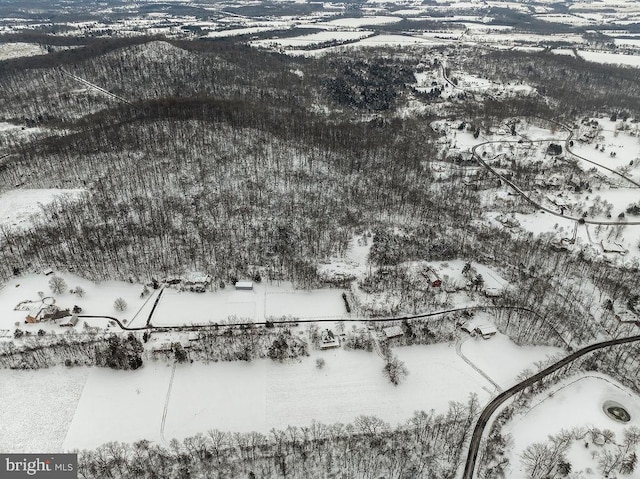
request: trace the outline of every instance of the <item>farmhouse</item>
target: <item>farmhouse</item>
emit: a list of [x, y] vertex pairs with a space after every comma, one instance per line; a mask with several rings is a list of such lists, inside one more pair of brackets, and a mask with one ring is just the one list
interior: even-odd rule
[[26, 317], [26, 322], [29, 323], [36, 323], [40, 321], [40, 320], [42, 309], [41, 307], [37, 307], [30, 310]]
[[321, 339], [320, 348], [322, 350], [341, 347], [338, 338], [336, 338], [332, 331], [328, 329], [323, 331]]
[[197, 272], [191, 272], [184, 275], [181, 279], [181, 289], [194, 292], [205, 292], [207, 287], [211, 284], [212, 280], [211, 276], [205, 273]]
[[54, 320], [66, 317], [70, 315], [69, 309], [62, 310], [57, 306], [52, 304], [47, 306], [43, 309], [41, 314], [42, 316], [42, 320]]
[[484, 339], [488, 339], [497, 333], [497, 329], [494, 325], [487, 321], [473, 319], [462, 325], [461, 329], [469, 334], [473, 337], [480, 335]]
[[496, 334], [497, 332], [497, 328], [493, 325], [489, 323], [484, 323], [479, 325], [473, 330], [477, 333], [481, 335], [483, 339], [487, 339]]
[[26, 323], [36, 323], [47, 320], [53, 320], [62, 318], [66, 317], [70, 315], [69, 309], [62, 310], [57, 305], [51, 304], [52, 305], [40, 306], [36, 307], [30, 310], [26, 318]]
[[503, 215], [502, 214], [496, 217], [497, 222], [498, 221], [504, 226], [510, 228], [520, 227], [520, 222], [513, 216]]
[[389, 327], [383, 328], [383, 331], [385, 335], [386, 339], [390, 339], [396, 337], [402, 336], [404, 334], [402, 328], [399, 326], [393, 326]]
[[253, 282], [251, 281], [239, 281], [235, 283], [235, 289], [238, 290], [253, 290]]

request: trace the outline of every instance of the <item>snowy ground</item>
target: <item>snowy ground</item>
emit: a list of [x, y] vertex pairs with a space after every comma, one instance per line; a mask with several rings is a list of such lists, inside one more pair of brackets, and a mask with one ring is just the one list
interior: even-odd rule
[[13, 58], [34, 56], [39, 55], [44, 55], [48, 53], [46, 49], [41, 44], [25, 43], [0, 43], [0, 61], [1, 61]]
[[[489, 400], [488, 383], [458, 356], [453, 346], [441, 344], [429, 346], [413, 346], [394, 350], [410, 371], [407, 379], [398, 387], [391, 385], [382, 373], [383, 361], [373, 353], [338, 350], [316, 352], [296, 364], [281, 364], [266, 360], [228, 363], [177, 365], [170, 393], [167, 397], [172, 370], [163, 363], [151, 364], [136, 372], [117, 372], [96, 368], [91, 371], [84, 392], [64, 443], [64, 449], [93, 447], [110, 440], [162, 439], [161, 430], [165, 401], [168, 397], [164, 439], [181, 438], [211, 429], [267, 432], [272, 428], [284, 428], [288, 425], [310, 425], [313, 420], [329, 423], [351, 421], [360, 414], [375, 415], [392, 423], [405, 422], [415, 410], [446, 411], [450, 400], [466, 401], [469, 393], [476, 392], [483, 403]], [[323, 357], [327, 364], [319, 371], [315, 366], [316, 357]]]
[[318, 273], [323, 276], [329, 278], [355, 276], [353, 277], [360, 278], [365, 276], [369, 268], [368, 257], [373, 241], [373, 236], [362, 235], [354, 237], [350, 241], [344, 258], [331, 258], [328, 262], [318, 265]]
[[528, 370], [532, 373], [536, 371], [535, 363], [546, 360], [551, 356], [565, 354], [561, 348], [544, 346], [519, 346], [512, 342], [508, 336], [499, 333], [487, 340], [483, 340], [480, 336], [470, 337], [464, 341], [461, 347], [462, 354], [484, 372], [495, 382], [505, 390], [518, 382], [516, 379], [523, 371]]
[[33, 371], [24, 371], [0, 369], [0, 421], [2, 432], [0, 436], [0, 450], [7, 453], [32, 453], [53, 452], [62, 450], [62, 444], [69, 425], [73, 418], [86, 380], [92, 370], [85, 368], [68, 369], [60, 367]]
[[595, 52], [582, 50], [578, 50], [579, 55], [586, 60], [592, 62], [608, 64], [615, 64], [634, 67], [640, 67], [640, 55], [627, 55], [605, 52]]
[[[402, 18], [394, 16], [372, 16], [370, 17], [346, 18], [341, 18], [325, 22], [324, 24], [335, 27], [347, 27], [356, 28], [369, 25], [381, 25], [399, 22]], [[319, 23], [315, 25], [323, 25]]]
[[[172, 289], [165, 289], [152, 318], [152, 325], [159, 326], [194, 324], [206, 324], [212, 322], [222, 323], [231, 320], [260, 322], [269, 317], [293, 316], [302, 319], [337, 318], [347, 316], [341, 290], [337, 289], [295, 290], [289, 282], [281, 282], [280, 286], [254, 283], [253, 291], [236, 291], [232, 286], [215, 292], [198, 293], [182, 292]], [[141, 325], [137, 319], [135, 325]]]
[[359, 30], [357, 31], [326, 31], [294, 37], [279, 39], [259, 40], [251, 43], [257, 46], [287, 48], [294, 49], [304, 47], [310, 47], [332, 41], [345, 42], [358, 40], [370, 35], [374, 32], [365, 30]]
[[46, 205], [51, 203], [58, 198], [66, 197], [71, 198], [77, 198], [86, 190], [78, 189], [15, 189], [0, 194], [0, 226], [24, 228], [29, 227], [31, 223], [30, 220], [33, 215], [41, 212], [41, 205]]
[[[505, 425], [502, 433], [511, 435], [513, 439], [513, 447], [507, 452], [511, 460], [511, 469], [506, 476], [514, 479], [523, 479], [527, 476], [521, 468], [519, 456], [526, 447], [535, 442], [546, 442], [548, 436], [557, 434], [562, 430], [569, 430], [575, 427], [609, 429], [615, 433], [617, 442], [621, 443], [624, 429], [630, 426], [640, 426], [640, 397], [610, 377], [595, 372], [567, 379], [532, 400], [531, 406], [525, 414], [520, 415]], [[579, 448], [572, 448], [567, 457], [572, 464], [572, 471], [580, 471], [584, 474], [575, 477], [600, 478], [598, 474], [590, 474], [585, 470], [590, 467], [593, 471], [597, 471], [597, 464], [581, 443]], [[611, 420], [603, 411], [602, 406], [605, 400], [613, 400], [622, 404], [631, 415], [631, 421], [624, 424]], [[639, 478], [637, 470], [633, 475], [624, 477]]]
[[[114, 316], [123, 319], [133, 319], [144, 305], [149, 308], [152, 301], [148, 296], [144, 298], [139, 297], [144, 285], [123, 282], [111, 281], [96, 283], [90, 281], [68, 273], [55, 273], [66, 281], [67, 289], [63, 294], [53, 294], [48, 284], [52, 275], [32, 274], [20, 277], [12, 280], [0, 288], [0, 330], [8, 330], [13, 334], [16, 322], [20, 323], [20, 328], [35, 334], [40, 329], [50, 332], [64, 333], [68, 330], [48, 321], [35, 324], [24, 324], [28, 310], [13, 310], [22, 301], [35, 301], [34, 306], [38, 304], [40, 299], [38, 292], [43, 292], [45, 297], [51, 296], [56, 300], [55, 304], [62, 309], [72, 308], [75, 304], [82, 308], [82, 314]], [[114, 309], [114, 301], [121, 296], [127, 303], [127, 309], [123, 312], [119, 312]], [[71, 293], [69, 289], [74, 289], [79, 286], [85, 291], [83, 298]], [[106, 323], [100, 320], [86, 319], [90, 325], [105, 327]], [[82, 326], [82, 322], [75, 327], [79, 330]], [[144, 310], [138, 314], [144, 316]]]

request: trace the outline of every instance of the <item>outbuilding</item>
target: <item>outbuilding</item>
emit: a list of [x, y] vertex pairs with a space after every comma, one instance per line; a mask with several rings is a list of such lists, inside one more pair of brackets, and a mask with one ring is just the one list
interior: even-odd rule
[[477, 334], [481, 335], [483, 339], [487, 339], [493, 336], [497, 333], [497, 328], [493, 324], [487, 323], [483, 323], [477, 326], [476, 326], [474, 330]]
[[404, 334], [403, 329], [399, 326], [390, 326], [392, 327], [383, 328], [383, 331], [385, 335], [386, 339], [390, 339], [396, 337], [402, 336]]
[[239, 281], [235, 283], [235, 289], [238, 290], [253, 290], [253, 282], [251, 281]]
[[618, 253], [624, 256], [627, 252], [626, 248], [622, 245], [616, 242], [604, 240], [603, 239], [601, 243], [604, 253]]
[[61, 328], [62, 327], [72, 327], [76, 326], [79, 320], [78, 315], [74, 314], [69, 317], [69, 319], [65, 321], [60, 323]]
[[440, 287], [442, 286], [442, 282], [438, 275], [431, 267], [428, 267], [423, 270], [422, 274], [425, 279], [427, 279], [432, 287]]

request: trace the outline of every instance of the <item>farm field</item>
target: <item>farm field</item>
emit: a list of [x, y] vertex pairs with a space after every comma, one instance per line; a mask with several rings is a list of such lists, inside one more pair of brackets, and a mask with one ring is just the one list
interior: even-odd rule
[[0, 369], [0, 422], [2, 429], [0, 436], [0, 450], [9, 453], [39, 453], [43, 451], [62, 451], [64, 437], [73, 418], [87, 379], [94, 370], [87, 368], [70, 369], [62, 367], [53, 367], [34, 371], [27, 371]]
[[[266, 433], [272, 428], [284, 428], [288, 425], [308, 426], [313, 420], [327, 423], [352, 421], [358, 414], [375, 415], [392, 424], [403, 423], [416, 410], [444, 412], [451, 400], [465, 402], [471, 393], [477, 394], [482, 405], [489, 400], [493, 386], [457, 355], [453, 344], [398, 347], [393, 352], [405, 363], [409, 373], [405, 381], [395, 387], [382, 374], [383, 360], [373, 353], [341, 350], [317, 351], [298, 362], [281, 364], [268, 360], [207, 364], [197, 363], [173, 366], [162, 361], [148, 363], [137, 371], [117, 371], [101, 368], [53, 368], [36, 371], [0, 371], [1, 384], [12, 386], [0, 388], [0, 401], [7, 405], [0, 414], [12, 443], [4, 444], [3, 450], [62, 450], [92, 448], [110, 440], [135, 441], [143, 438], [164, 443], [174, 437], [181, 438], [211, 429], [230, 431], [258, 431]], [[545, 358], [552, 348], [521, 348], [497, 336], [497, 341], [487, 340], [465, 349], [466, 355], [481, 366], [488, 375], [498, 378], [517, 373], [513, 364], [506, 368], [495, 359], [500, 353], [509, 354], [515, 365], [532, 368], [535, 362]], [[48, 404], [41, 413], [34, 414], [23, 405], [30, 400]], [[316, 369], [315, 360], [321, 357], [327, 362], [323, 369]], [[45, 420], [46, 427], [35, 426]]]
[[[172, 437], [182, 438], [211, 429], [244, 432], [255, 430], [266, 434], [271, 428], [284, 428], [288, 425], [307, 426], [314, 420], [327, 423], [349, 422], [359, 415], [375, 415], [391, 423], [402, 423], [416, 410], [446, 411], [450, 400], [466, 401], [469, 393], [476, 393], [482, 403], [489, 399], [488, 383], [456, 355], [455, 348], [444, 344], [430, 346], [417, 346], [398, 349], [397, 354], [410, 371], [406, 381], [396, 388], [382, 374], [383, 360], [373, 353], [339, 350], [316, 352], [297, 363], [280, 364], [267, 360], [229, 363], [178, 365], [170, 388], [171, 366], [161, 362], [151, 364], [137, 371], [124, 373], [101, 369], [92, 369], [64, 443], [64, 449], [94, 447], [110, 440], [134, 440], [144, 438], [156, 441], [169, 441]], [[314, 360], [323, 357], [327, 364], [320, 370], [316, 368]], [[162, 418], [167, 397], [165, 430], [161, 433]]]
[[[534, 365], [538, 362], [544, 361], [551, 357], [564, 355], [564, 351], [560, 348], [545, 346], [518, 346], [505, 335], [498, 333], [488, 341], [478, 337], [465, 339], [461, 346], [461, 353], [489, 376], [505, 390], [519, 381], [518, 377], [526, 370], [532, 373], [536, 369]], [[479, 313], [475, 317], [483, 317]]]
[[156, 326], [164, 326], [196, 324], [207, 324], [211, 322], [242, 321], [260, 322], [269, 317], [291, 316], [302, 319], [333, 318], [348, 317], [342, 297], [342, 289], [295, 290], [290, 283], [282, 282], [280, 286], [265, 284], [254, 284], [253, 291], [237, 291], [231, 286], [222, 291], [200, 293], [182, 292], [170, 289], [165, 290], [152, 319], [152, 324]]

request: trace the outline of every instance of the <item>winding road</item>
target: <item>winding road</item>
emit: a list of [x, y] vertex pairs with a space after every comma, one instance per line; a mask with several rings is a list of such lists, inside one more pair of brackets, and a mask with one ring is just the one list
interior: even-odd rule
[[[498, 172], [484, 161], [477, 151], [480, 148], [490, 144], [507, 144], [522, 143], [559, 142], [564, 143], [565, 150], [571, 155], [581, 160], [610, 172], [622, 178], [636, 187], [640, 188], [640, 183], [610, 168], [588, 159], [581, 156], [572, 151], [570, 143], [573, 138], [573, 130], [568, 126], [557, 121], [535, 116], [531, 116], [559, 126], [568, 132], [567, 138], [563, 139], [554, 138], [533, 140], [502, 140], [486, 141], [472, 147], [471, 151], [474, 158], [479, 164], [508, 185], [528, 202], [538, 209], [542, 210], [555, 216], [577, 222], [583, 220], [585, 224], [603, 225], [607, 226], [612, 225], [640, 225], [640, 221], [605, 221], [589, 220], [585, 218], [578, 218], [565, 215], [545, 207], [525, 193], [521, 188]], [[467, 91], [452, 82], [448, 77], [446, 73], [446, 65], [441, 63], [440, 68], [443, 79], [453, 88], [467, 93]], [[475, 91], [470, 92], [475, 95]]]
[[618, 345], [640, 341], [640, 335], [616, 339], [593, 344], [576, 351], [559, 361], [503, 392], [495, 398], [484, 408], [477, 421], [471, 438], [463, 476], [463, 479], [472, 479], [483, 434], [490, 418], [503, 403], [528, 387], [559, 370], [579, 358], [594, 351]]
[[[537, 209], [541, 210], [558, 217], [577, 222], [596, 225], [640, 225], [640, 221], [604, 221], [592, 220], [585, 218], [580, 218], [564, 215], [544, 206], [530, 196], [521, 188], [496, 170], [483, 160], [481, 156], [477, 152], [478, 149], [487, 145], [496, 143], [505, 144], [509, 144], [520, 143], [520, 140], [497, 140], [493, 141], [487, 141], [479, 144], [472, 147], [471, 152], [475, 160], [483, 167], [495, 176], [508, 185], [516, 192]], [[532, 143], [537, 142], [562, 141], [570, 142], [571, 134], [568, 139], [564, 140], [551, 139], [527, 140]], [[635, 184], [635, 182], [624, 176], [622, 177]]]
[[[527, 307], [511, 306], [482, 305], [463, 307], [411, 315], [375, 318], [359, 317], [346, 318], [342, 317], [307, 319], [294, 319], [274, 322], [264, 321], [260, 322], [214, 323], [184, 325], [153, 326], [151, 321], [153, 313], [158, 304], [160, 298], [159, 294], [154, 304], [145, 326], [129, 327], [121, 320], [112, 316], [100, 315], [77, 315], [83, 319], [106, 319], [114, 322], [124, 331], [167, 330], [188, 330], [218, 327], [238, 327], [284, 325], [294, 325], [307, 323], [348, 322], [365, 322], [376, 323], [428, 318], [458, 312], [487, 311], [485, 310], [502, 311], [510, 310], [530, 313], [543, 321], [547, 321], [541, 314]], [[564, 344], [570, 350], [570, 346], [553, 326], [549, 325]]]

